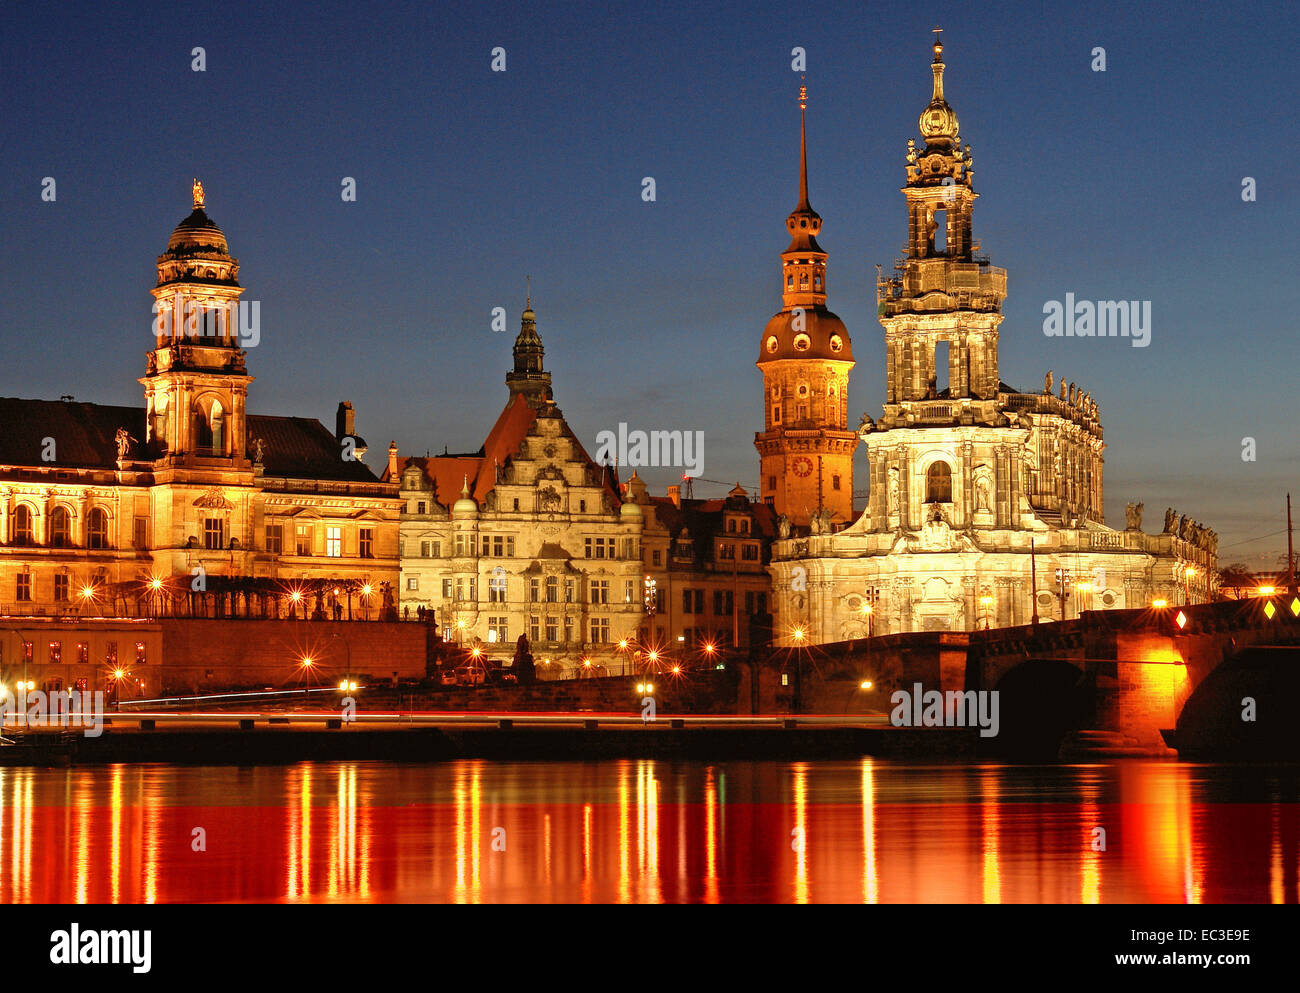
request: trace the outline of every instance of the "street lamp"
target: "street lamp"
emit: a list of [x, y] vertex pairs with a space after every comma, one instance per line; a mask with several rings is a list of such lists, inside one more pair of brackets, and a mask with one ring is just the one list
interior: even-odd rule
[[990, 630], [990, 612], [995, 599], [990, 595], [986, 593], [980, 596], [979, 601], [983, 609], [984, 621], [984, 630]]

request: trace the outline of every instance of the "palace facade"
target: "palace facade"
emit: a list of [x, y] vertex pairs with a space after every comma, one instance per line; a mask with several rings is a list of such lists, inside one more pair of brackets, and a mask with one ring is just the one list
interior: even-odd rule
[[[395, 587], [398, 577], [398, 487], [380, 482], [362, 460], [366, 443], [355, 435], [351, 403], [340, 404], [334, 433], [312, 418], [258, 415], [248, 412], [249, 376], [239, 318], [238, 265], [220, 228], [206, 215], [202, 186], [195, 181], [193, 210], [175, 229], [157, 263], [152, 351], [147, 352], [142, 407], [124, 407], [64, 400], [0, 399], [0, 614], [12, 616], [192, 613], [337, 615], [350, 609], [380, 616], [385, 585]], [[32, 646], [7, 635], [0, 643], [5, 665]]]
[[472, 453], [403, 458], [392, 445], [385, 480], [399, 484], [403, 507], [401, 518], [401, 605], [404, 616], [431, 612], [447, 641], [467, 647], [481, 646], [497, 663], [510, 663], [518, 636], [526, 634], [540, 678], [582, 668], [595, 672], [620, 664], [619, 642], [636, 637], [642, 611], [641, 535], [644, 515], [638, 504], [624, 501], [614, 468], [595, 464], [575, 435], [555, 402], [531, 303], [523, 312], [512, 370], [505, 375], [509, 398], [482, 446]]
[[[877, 279], [877, 300], [885, 347], [886, 398], [880, 419], [864, 416], [857, 432], [867, 451], [869, 498], [866, 509], [849, 525], [843, 503], [825, 495], [852, 491], [852, 475], [842, 469], [838, 487], [828, 490], [817, 469], [817, 501], [809, 490], [769, 485], [780, 520], [772, 561], [778, 644], [821, 643], [887, 633], [1012, 625], [1077, 616], [1083, 610], [1185, 603], [1206, 600], [1215, 570], [1217, 535], [1168, 511], [1161, 535], [1141, 531], [1142, 504], [1129, 506], [1125, 531], [1106, 527], [1103, 514], [1103, 436], [1098, 406], [1089, 393], [1062, 379], [1057, 395], [1050, 371], [1041, 393], [1022, 393], [1000, 379], [997, 345], [1008, 274], [981, 254], [971, 228], [975, 201], [971, 148], [960, 141], [957, 116], [944, 97], [942, 44], [935, 41], [931, 99], [919, 119], [923, 147], [909, 139], [906, 160], [907, 253], [892, 276]], [[806, 445], [810, 462], [844, 431], [842, 399], [848, 359], [848, 335], [822, 317], [788, 344], [785, 316], [764, 330], [762, 349], [768, 432], [758, 436], [764, 474], [770, 471], [765, 447], [778, 419], [792, 409], [788, 384], [774, 384], [770, 364], [801, 362], [794, 391], [798, 428], [783, 430], [786, 446]], [[808, 238], [782, 257], [798, 291], [807, 281], [800, 264], [808, 265], [815, 291], [820, 264]], [[786, 303], [818, 310], [821, 300], [792, 296], [788, 278]], [[801, 231], [807, 212], [805, 194], [790, 223]], [[806, 191], [806, 169], [801, 162], [801, 191]]]

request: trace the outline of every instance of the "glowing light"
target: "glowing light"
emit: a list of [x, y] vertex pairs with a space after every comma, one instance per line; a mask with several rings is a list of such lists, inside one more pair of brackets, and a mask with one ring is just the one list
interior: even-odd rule
[[[992, 596], [984, 595], [986, 596], [981, 596], [980, 601], [981, 605], [987, 607], [992, 605], [994, 601]], [[1080, 586], [1080, 589], [1086, 589], [1086, 584]]]
[[[1180, 629], [1186, 626], [1188, 619], [1184, 612], [1180, 610], [1175, 619]], [[1269, 605], [1271, 608], [1271, 603]]]
[[155, 591], [161, 589], [163, 584], [161, 579], [154, 577], [150, 580], [149, 586]]
[[636, 693], [639, 695], [645, 692], [645, 683], [637, 683], [636, 686]]
[[707, 643], [703, 646], [703, 650], [708, 654], [713, 654], [716, 650], [716, 646], [712, 643]]
[[310, 655], [306, 655], [301, 660], [300, 666], [307, 669], [314, 664], [314, 659]]
[[581, 660], [583, 666], [589, 668], [592, 666], [591, 659], [585, 658]]
[[863, 680], [858, 687], [862, 690], [870, 690], [873, 685], [872, 681], [868, 680]]
[[628, 647], [628, 639], [621, 639], [619, 642], [619, 650], [626, 650]]
[[864, 615], [869, 615], [873, 612], [870, 604], [864, 603], [861, 608], [861, 613]]
[[1291, 602], [1290, 609], [1294, 616], [1300, 617], [1300, 598], [1296, 598]]
[[472, 649], [472, 656], [476, 659], [480, 658], [482, 653], [480, 648], [476, 647]]
[[802, 628], [796, 628], [793, 633], [794, 640], [801, 643], [804, 638], [804, 632]]
[[673, 674], [681, 674], [681, 666], [674, 666], [671, 670]]
[[371, 584], [367, 583], [362, 586], [361, 591], [363, 596], [369, 597], [371, 595], [373, 588]]
[[654, 685], [651, 683], [645, 683], [645, 693], [649, 694], [654, 692]]
[[291, 592], [290, 597], [291, 601], [295, 603], [299, 603], [302, 599], [302, 593], [296, 589]]
[[344, 680], [340, 682], [338, 687], [341, 692], [347, 692], [349, 684], [347, 680]]
[[650, 662], [658, 662], [659, 654], [657, 650], [651, 649], [647, 656]]
[[1275, 614], [1276, 610], [1271, 600], [1265, 604], [1264, 612], [1266, 617], [1271, 620]]
[[94, 588], [90, 586], [84, 586], [80, 592], [81, 597], [88, 600], [93, 598], [95, 594]]
[[1153, 599], [1150, 605], [1154, 608], [1161, 609], [1168, 607], [1167, 599]]
[[1258, 589], [1258, 595], [1266, 597], [1274, 596], [1275, 591], [1275, 587], [1271, 586], [1260, 586]]
[[[116, 680], [120, 680], [124, 678], [125, 674], [124, 670], [120, 669], [115, 669], [112, 677]], [[34, 687], [34, 683], [30, 682], [28, 684], [28, 688]]]
[[457, 628], [462, 629], [466, 627], [466, 622], [462, 619], [457, 620]]

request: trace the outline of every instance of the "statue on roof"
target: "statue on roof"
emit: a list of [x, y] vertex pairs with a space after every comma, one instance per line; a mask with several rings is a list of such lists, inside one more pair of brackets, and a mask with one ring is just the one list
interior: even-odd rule
[[131, 449], [132, 444], [137, 443], [137, 439], [131, 436], [127, 430], [123, 427], [119, 427], [115, 434], [115, 439], [118, 461], [125, 461]]
[[1052, 391], [1053, 383], [1054, 379], [1053, 374], [1053, 370], [1049, 370], [1046, 374], [1044, 381], [1044, 393], [1050, 395]]

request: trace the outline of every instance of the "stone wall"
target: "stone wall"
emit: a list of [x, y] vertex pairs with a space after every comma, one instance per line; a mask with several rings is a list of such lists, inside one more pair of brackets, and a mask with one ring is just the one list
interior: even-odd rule
[[[370, 681], [424, 678], [426, 671], [426, 626], [409, 623], [198, 619], [179, 618], [158, 620], [162, 630], [162, 691], [165, 695], [238, 689], [337, 684], [345, 674], [368, 677]], [[307, 656], [314, 662], [306, 671], [300, 663]]]

